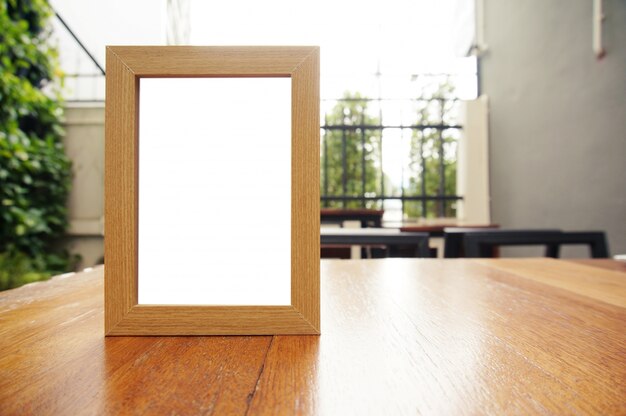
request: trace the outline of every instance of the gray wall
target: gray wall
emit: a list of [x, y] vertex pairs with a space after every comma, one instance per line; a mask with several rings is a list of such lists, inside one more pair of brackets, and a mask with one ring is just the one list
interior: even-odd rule
[[[573, 230], [591, 229], [607, 230], [611, 254], [626, 253], [626, 0], [605, 0], [604, 44], [608, 54], [599, 62], [592, 52], [592, 0], [587, 0], [485, 0], [485, 38], [488, 50], [481, 61], [482, 92], [490, 98], [490, 171], [492, 220], [504, 227], [554, 227]], [[586, 251], [573, 250], [565, 255], [586, 255]]]

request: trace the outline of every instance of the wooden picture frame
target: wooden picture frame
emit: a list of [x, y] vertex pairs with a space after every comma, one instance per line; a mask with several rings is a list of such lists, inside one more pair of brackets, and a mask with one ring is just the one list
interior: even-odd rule
[[[106, 65], [105, 180], [105, 335], [208, 335], [320, 334], [320, 294], [319, 271], [320, 236], [319, 191], [319, 47], [211, 47], [177, 46], [111, 46], [107, 48]], [[169, 77], [291, 77], [291, 306], [138, 305], [138, 203], [139, 79], [146, 77], [162, 78]]]

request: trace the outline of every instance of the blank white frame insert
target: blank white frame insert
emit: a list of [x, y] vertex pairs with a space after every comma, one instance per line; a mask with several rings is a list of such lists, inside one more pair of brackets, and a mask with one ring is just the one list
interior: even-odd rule
[[140, 78], [139, 99], [138, 214], [138, 303], [168, 305], [291, 305], [291, 78]]

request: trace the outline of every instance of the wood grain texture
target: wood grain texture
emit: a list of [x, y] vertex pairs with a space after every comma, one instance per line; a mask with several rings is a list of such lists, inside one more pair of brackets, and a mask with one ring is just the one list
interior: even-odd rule
[[244, 335], [303, 334], [318, 333], [308, 320], [304, 318], [301, 312], [292, 306], [191, 306], [153, 305], [136, 305], [131, 310], [117, 326], [108, 333], [108, 335], [202, 335], [208, 334], [221, 335], [235, 334]]
[[137, 302], [137, 267], [138, 183], [138, 114], [139, 82], [130, 69], [111, 49], [107, 49], [106, 68], [107, 72], [105, 118], [105, 236], [105, 258], [110, 260], [106, 271], [105, 288], [105, 333], [111, 332]]
[[602, 268], [609, 270], [617, 271], [622, 272], [626, 272], [626, 262], [622, 261], [617, 261], [609, 259], [567, 259], [568, 261], [579, 264]]
[[322, 261], [323, 293], [322, 301], [324, 334], [320, 338], [277, 336], [273, 341], [251, 405], [251, 414], [623, 414], [626, 410], [626, 335], [623, 330], [626, 320], [626, 310], [578, 296], [563, 296], [554, 288], [491, 268], [492, 259], [483, 265], [467, 260], [420, 260], [389, 259], [380, 261]]
[[[384, 260], [322, 261], [322, 336], [186, 337], [103, 337], [103, 268], [0, 292], [0, 415], [43, 414], [323, 414], [459, 414], [626, 414], [626, 308], [578, 292], [580, 275], [599, 276], [597, 291], [624, 292], [624, 288], [605, 285], [605, 279], [626, 278], [625, 274], [553, 259], [539, 267], [534, 260], [521, 260], [515, 268], [500, 260], [382, 259]], [[550, 284], [555, 274], [572, 277], [571, 286]]]
[[443, 233], [445, 228], [474, 228], [495, 229], [499, 228], [499, 224], [487, 224], [465, 223], [461, 221], [456, 221], [452, 222], [447, 222], [441, 223], [431, 222], [433, 223], [426, 222], [418, 224], [412, 225], [407, 225], [399, 228], [402, 232], [426, 232]]
[[292, 209], [291, 223], [292, 259], [292, 277], [291, 300], [293, 306], [311, 326], [315, 330], [307, 332], [320, 334], [320, 282], [319, 278], [320, 256], [320, 152], [319, 105], [320, 101], [319, 90], [319, 48], [314, 48], [294, 71], [292, 75]]
[[139, 77], [169, 77], [252, 76], [282, 76], [287, 77], [292, 75], [314, 50], [320, 51], [318, 47], [306, 46], [239, 46], [235, 47], [225, 46], [110, 46], [106, 48], [116, 54]]
[[[105, 334], [110, 335], [293, 334], [320, 334], [319, 287], [319, 144], [319, 47], [107, 47], [107, 78], [105, 176], [105, 256], [107, 263], [105, 290]], [[201, 77], [284, 76], [292, 78], [292, 118], [291, 289], [292, 306], [277, 306], [255, 307], [138, 305], [137, 297], [138, 151], [139, 78], [144, 77]]]
[[580, 264], [575, 264], [571, 262], [560, 262], [554, 259], [546, 258], [535, 258], [531, 259], [499, 259], [495, 261], [486, 263], [482, 260], [476, 260], [480, 263], [488, 264], [492, 267], [549, 285], [621, 307], [626, 307], [626, 280], [623, 273]]
[[265, 337], [103, 337], [103, 268], [31, 285], [0, 294], [0, 415], [167, 414], [244, 414], [248, 406], [249, 396], [254, 390], [271, 338]]

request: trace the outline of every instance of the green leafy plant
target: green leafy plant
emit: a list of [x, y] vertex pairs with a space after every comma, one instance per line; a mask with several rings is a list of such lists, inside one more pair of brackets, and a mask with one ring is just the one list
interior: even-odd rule
[[[413, 131], [409, 156], [408, 184], [405, 190], [405, 195], [456, 195], [456, 189], [457, 155], [456, 154], [458, 139], [454, 131], [427, 128]], [[416, 125], [446, 124], [455, 124], [456, 118], [454, 86], [447, 81], [433, 85], [432, 90], [424, 90], [416, 106]], [[440, 201], [428, 201], [424, 204], [420, 201], [409, 201], [404, 203], [404, 215], [409, 218], [417, 218], [456, 217], [456, 203], [452, 201]], [[442, 182], [442, 167], [444, 172]]]
[[[338, 128], [325, 130], [321, 153], [321, 195], [340, 196], [344, 194], [357, 197], [363, 195], [374, 198], [383, 194], [392, 195], [419, 196], [456, 195], [456, 151], [458, 138], [453, 129], [443, 130], [432, 128], [417, 129], [412, 133], [406, 183], [400, 191], [390, 183], [388, 177], [380, 172], [382, 145], [381, 131], [376, 129], [361, 129], [349, 126], [380, 125], [380, 120], [368, 107], [369, 101], [356, 92], [345, 92], [343, 98], [326, 114], [325, 125], [338, 127], [347, 126], [344, 130]], [[415, 109], [415, 125], [426, 125], [455, 124], [456, 118], [454, 86], [450, 82], [445, 81], [424, 89]], [[404, 201], [402, 214], [407, 218], [418, 218], [455, 217], [457, 204], [453, 201], [431, 201], [424, 202], [420, 201]], [[368, 208], [379, 209], [382, 205], [379, 201], [371, 200], [364, 203], [356, 200], [347, 201], [331, 200], [321, 202], [321, 207], [344, 208]]]
[[15, 252], [11, 253], [0, 253], [0, 289], [4, 290], [16, 287], [21, 285], [46, 279], [50, 277], [52, 273], [43, 271], [46, 267], [42, 257], [32, 258], [22, 253]]
[[[380, 168], [381, 146], [381, 131], [375, 129], [371, 130], [353, 129], [342, 130], [325, 130], [321, 157], [321, 194], [329, 196], [342, 196], [340, 195], [374, 197], [382, 194], [382, 189]], [[368, 101], [358, 93], [345, 92], [343, 97], [326, 116], [326, 124], [330, 126], [343, 126], [376, 125], [380, 124], [379, 118], [371, 115], [368, 106]], [[323, 202], [321, 207], [344, 208], [356, 208], [363, 207], [361, 201], [344, 201], [332, 200]], [[379, 201], [366, 201], [364, 208], [378, 209], [381, 205]], [[343, 154], [345, 148], [345, 172], [344, 174]]]
[[0, 251], [2, 258], [0, 265], [0, 289], [14, 286], [69, 269], [72, 265], [72, 258], [66, 253], [54, 251], [54, 242], [65, 233], [67, 226], [66, 202], [71, 182], [71, 164], [64, 151], [61, 126], [62, 108], [58, 87], [62, 78], [57, 63], [57, 51], [50, 43], [49, 19], [52, 11], [45, 0], [0, 0], [0, 112]]

